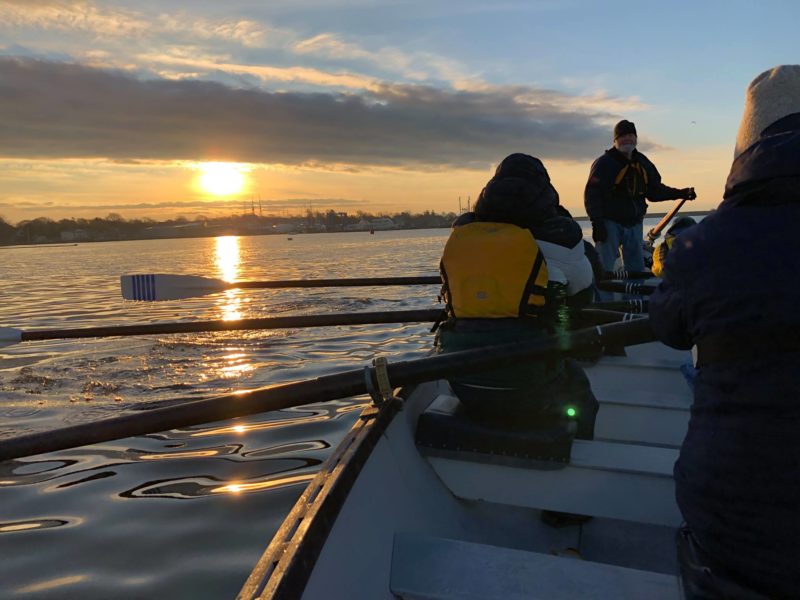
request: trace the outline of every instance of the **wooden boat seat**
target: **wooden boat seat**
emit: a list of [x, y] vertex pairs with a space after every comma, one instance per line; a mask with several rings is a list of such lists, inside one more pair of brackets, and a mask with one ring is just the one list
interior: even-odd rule
[[676, 600], [681, 597], [678, 578], [674, 576], [570, 558], [470, 542], [452, 540], [408, 533], [395, 533], [391, 567], [390, 589], [398, 598], [419, 600], [432, 599], [441, 600], [471, 598], [506, 600], [571, 600], [575, 598], [605, 600], [609, 598], [638, 600], [644, 598], [651, 600], [671, 599]]
[[[631, 442], [644, 445], [679, 447], [687, 431], [691, 399], [659, 391], [637, 391], [633, 398], [629, 398], [623, 390], [598, 390], [598, 399], [600, 406], [595, 425], [595, 440]], [[457, 398], [450, 393], [439, 395], [421, 417], [417, 432], [417, 444], [429, 448], [454, 449], [458, 447], [462, 449], [470, 447], [471, 438], [467, 431], [475, 431], [480, 425], [466, 415]], [[503, 427], [489, 428], [483, 426], [481, 436], [486, 438], [487, 454], [529, 455], [523, 450], [514, 450], [514, 445], [507, 440], [508, 434]], [[508, 443], [511, 447], [505, 448]]]
[[443, 394], [438, 396], [420, 416], [415, 433], [416, 444], [428, 454], [446, 455], [457, 452], [459, 456], [471, 455], [472, 460], [496, 462], [507, 464], [521, 461], [531, 466], [537, 466], [539, 460], [544, 462], [541, 466], [548, 468], [556, 468], [569, 460], [571, 447], [576, 428], [576, 424], [564, 418], [552, 419], [545, 423], [527, 423], [521, 418], [510, 419], [499, 417], [495, 420], [481, 419], [469, 415], [457, 397]]
[[[484, 426], [463, 414], [463, 408], [455, 397], [441, 394], [420, 417], [416, 433], [417, 447], [433, 467], [439, 477], [455, 496], [465, 499], [486, 501], [535, 509], [543, 509], [676, 527], [680, 524], [681, 518], [674, 496], [673, 466], [678, 456], [678, 448], [600, 441], [572, 440], [571, 434], [556, 436], [542, 444], [541, 434], [519, 429], [510, 431], [494, 426]], [[554, 450], [544, 461], [541, 447]]]
[[577, 440], [573, 443], [570, 462], [559, 470], [530, 469], [520, 465], [507, 465], [474, 460], [468, 454], [428, 455], [428, 460], [441, 480], [456, 497], [538, 509], [543, 509], [676, 527], [681, 523], [681, 516], [675, 500], [672, 469], [678, 455], [678, 449], [618, 443]]

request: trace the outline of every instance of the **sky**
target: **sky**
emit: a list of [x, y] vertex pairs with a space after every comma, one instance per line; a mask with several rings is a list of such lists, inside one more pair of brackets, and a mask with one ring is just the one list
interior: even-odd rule
[[[0, 217], [13, 223], [42, 216], [55, 219], [119, 214], [126, 218], [210, 217], [242, 213], [260, 204], [264, 214], [299, 214], [307, 210], [388, 213], [411, 211], [455, 212], [473, 202], [503, 156], [519, 151], [542, 158], [565, 206], [576, 216], [584, 214], [583, 191], [591, 162], [611, 146], [613, 125], [623, 117], [636, 122], [640, 149], [656, 164], [666, 185], [697, 188], [693, 209], [711, 209], [721, 201], [748, 83], [759, 73], [776, 65], [800, 62], [800, 1], [688, 1], [492, 0], [260, 0], [141, 0], [91, 1], [0, 0]], [[672, 202], [650, 208], [668, 210]]]

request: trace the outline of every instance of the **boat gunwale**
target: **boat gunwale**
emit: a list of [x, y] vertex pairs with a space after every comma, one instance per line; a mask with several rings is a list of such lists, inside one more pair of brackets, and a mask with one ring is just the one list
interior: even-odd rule
[[301, 597], [318, 558], [336, 521], [337, 517], [360, 473], [381, 437], [402, 407], [404, 401], [417, 386], [411, 385], [402, 388], [397, 396], [386, 401], [379, 408], [371, 404], [366, 406], [350, 430], [326, 460], [294, 505], [251, 572], [236, 599], [257, 598], [297, 598]]

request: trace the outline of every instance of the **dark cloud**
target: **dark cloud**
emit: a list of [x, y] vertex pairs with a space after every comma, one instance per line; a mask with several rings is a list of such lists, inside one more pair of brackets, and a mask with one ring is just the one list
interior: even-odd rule
[[483, 167], [514, 151], [528, 152], [546, 159], [590, 160], [609, 144], [609, 127], [598, 122], [611, 116], [600, 109], [592, 113], [570, 108], [580, 105], [582, 99], [554, 92], [521, 88], [492, 88], [485, 91], [454, 91], [419, 85], [385, 85], [361, 94], [278, 92], [231, 88], [218, 83], [190, 80], [138, 79], [121, 72], [111, 72], [79, 65], [22, 58], [0, 58], [0, 156], [34, 158], [103, 157], [119, 161], [160, 159], [219, 160], [282, 164], [337, 163], [432, 168], [446, 166]]

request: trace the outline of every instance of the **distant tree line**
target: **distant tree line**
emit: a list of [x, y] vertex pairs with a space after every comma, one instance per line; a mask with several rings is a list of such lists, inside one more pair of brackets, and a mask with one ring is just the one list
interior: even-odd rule
[[126, 219], [116, 213], [112, 213], [103, 218], [79, 218], [55, 220], [45, 217], [21, 221], [13, 225], [0, 216], [0, 245], [127, 240], [174, 237], [201, 237], [221, 235], [249, 235], [266, 233], [344, 231], [350, 226], [367, 223], [380, 218], [389, 217], [398, 229], [409, 229], [449, 227], [457, 215], [453, 213], [438, 213], [431, 211], [415, 214], [406, 211], [393, 214], [374, 214], [359, 210], [355, 215], [333, 210], [321, 211], [307, 210], [305, 214], [298, 216], [258, 215], [250, 213], [224, 217], [210, 218], [200, 214], [191, 220], [182, 216], [162, 221], [156, 221], [150, 218]]

